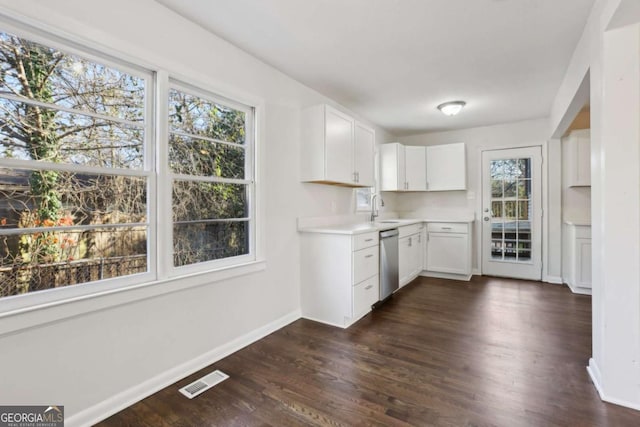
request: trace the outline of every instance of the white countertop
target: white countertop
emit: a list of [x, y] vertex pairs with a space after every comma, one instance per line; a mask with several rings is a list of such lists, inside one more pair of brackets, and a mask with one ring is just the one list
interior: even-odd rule
[[387, 220], [383, 219], [372, 223], [370, 222], [345, 224], [299, 228], [298, 232], [313, 233], [338, 234], [354, 235], [371, 232], [382, 231], [399, 227], [426, 222], [470, 223], [474, 220], [469, 218], [465, 219], [452, 219], [440, 218], [436, 219], [430, 218], [416, 218], [414, 219], [393, 219]]

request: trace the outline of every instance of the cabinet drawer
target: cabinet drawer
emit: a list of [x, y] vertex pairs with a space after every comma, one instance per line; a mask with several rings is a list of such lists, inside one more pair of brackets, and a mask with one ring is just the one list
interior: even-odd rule
[[379, 232], [373, 232], [369, 233], [366, 233], [353, 236], [353, 250], [356, 251], [369, 247], [373, 246], [378, 245], [379, 241]]
[[365, 281], [360, 283], [353, 287], [353, 317], [360, 317], [370, 311], [372, 305], [376, 303], [379, 299], [379, 276], [377, 275], [370, 278]]
[[399, 227], [399, 238], [400, 238], [414, 234], [420, 233], [423, 228], [423, 223], [420, 223], [416, 224]]
[[372, 247], [353, 252], [353, 286], [375, 275], [378, 275], [379, 267], [379, 246], [374, 246]]
[[434, 222], [427, 224], [427, 231], [431, 232], [435, 232], [446, 233], [446, 232], [453, 233], [468, 233], [468, 223], [448, 223]]

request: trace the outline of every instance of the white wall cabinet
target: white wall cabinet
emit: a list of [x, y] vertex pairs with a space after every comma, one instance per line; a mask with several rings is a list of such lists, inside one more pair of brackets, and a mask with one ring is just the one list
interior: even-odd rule
[[590, 133], [589, 129], [571, 131], [567, 137], [563, 139], [563, 143], [568, 144], [568, 149], [569, 157], [567, 162], [568, 168], [568, 187], [578, 187], [591, 186], [591, 160]]
[[414, 224], [409, 226], [399, 227], [399, 284], [401, 288], [416, 278], [422, 272], [423, 266], [423, 224]]
[[311, 182], [358, 187], [369, 187], [374, 185], [374, 160], [375, 130], [357, 122], [350, 116], [338, 110], [327, 105], [317, 105], [303, 110], [302, 117], [301, 178], [302, 182]]
[[469, 280], [471, 276], [471, 253], [470, 223], [454, 223], [435, 222], [427, 224], [426, 236], [427, 234], [426, 250], [424, 262], [425, 275], [435, 277], [449, 278], [463, 280]]
[[380, 151], [381, 159], [381, 191], [426, 191], [426, 168], [425, 147], [415, 146], [405, 146], [399, 143], [389, 143], [381, 145]]
[[441, 191], [466, 190], [467, 186], [466, 181], [466, 150], [464, 142], [452, 144], [431, 146], [426, 146], [426, 167], [427, 175], [426, 179], [428, 191]]
[[425, 152], [426, 152], [425, 147], [415, 146], [405, 146], [405, 171], [406, 191], [425, 191], [427, 188], [427, 170]]
[[354, 139], [354, 171], [356, 175], [358, 185], [366, 187], [371, 187], [375, 186], [375, 176], [374, 172], [375, 168], [375, 131], [372, 129], [358, 122], [355, 122]]
[[464, 143], [430, 146], [408, 146], [398, 143], [381, 144], [381, 191], [443, 191], [466, 190], [466, 149]]
[[563, 230], [563, 257], [562, 262], [563, 282], [567, 284], [574, 293], [585, 294], [591, 294], [592, 290], [592, 257], [591, 226], [569, 222], [565, 222]]
[[356, 235], [313, 233], [301, 233], [301, 303], [302, 317], [339, 327], [346, 328], [368, 313], [372, 305], [379, 300], [379, 234], [378, 231]]

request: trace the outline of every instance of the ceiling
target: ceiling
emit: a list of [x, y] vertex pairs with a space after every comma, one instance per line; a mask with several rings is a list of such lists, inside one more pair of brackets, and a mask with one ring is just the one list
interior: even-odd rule
[[[248, 0], [156, 0], [178, 13], [398, 136], [503, 123], [548, 116], [554, 98], [595, 0]], [[460, 99], [466, 101], [468, 106], [456, 117], [443, 116], [435, 107], [442, 102]]]

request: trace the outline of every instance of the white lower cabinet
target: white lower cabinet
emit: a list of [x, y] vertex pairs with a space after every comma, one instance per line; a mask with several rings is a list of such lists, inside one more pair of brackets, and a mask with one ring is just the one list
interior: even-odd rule
[[402, 227], [399, 227], [399, 284], [401, 288], [413, 280], [422, 272], [423, 266], [423, 231], [424, 225], [421, 223]]
[[344, 234], [302, 233], [301, 238], [301, 301], [302, 317], [328, 324], [345, 328], [357, 321], [371, 310], [371, 306], [379, 300], [379, 236], [378, 231], [356, 235]]
[[399, 283], [401, 287], [407, 284], [410, 280], [410, 272], [411, 268], [410, 264], [411, 258], [411, 241], [409, 236], [398, 239], [398, 254], [399, 262], [398, 266], [399, 272]]
[[570, 223], [565, 223], [563, 231], [563, 257], [562, 262], [563, 282], [567, 284], [574, 293], [585, 294], [591, 294], [592, 290], [592, 254], [591, 231], [590, 225], [581, 225]]
[[469, 280], [471, 276], [471, 252], [470, 223], [452, 223], [434, 222], [427, 224], [427, 237], [424, 270], [425, 268], [425, 275], [438, 277]]
[[379, 276], [376, 275], [358, 284], [353, 287], [353, 319], [359, 319], [371, 310], [371, 306], [379, 300]]

